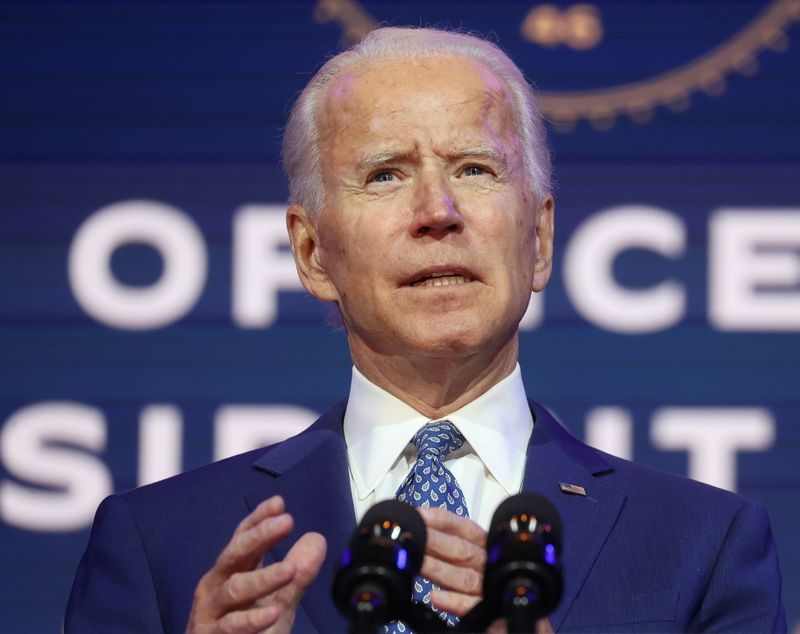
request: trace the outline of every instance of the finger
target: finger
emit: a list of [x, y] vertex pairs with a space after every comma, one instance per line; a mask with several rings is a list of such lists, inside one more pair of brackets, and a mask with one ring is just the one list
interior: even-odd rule
[[290, 515], [283, 513], [277, 516], [264, 518], [258, 523], [240, 533], [236, 533], [220, 554], [211, 572], [213, 577], [219, 575], [225, 578], [238, 571], [249, 570], [255, 567], [263, 554], [272, 548], [292, 531], [293, 521]]
[[462, 617], [479, 603], [481, 597], [454, 592], [435, 589], [431, 591], [431, 602], [435, 607], [455, 616]]
[[285, 557], [284, 561], [293, 565], [296, 571], [293, 584], [302, 592], [311, 584], [319, 572], [327, 551], [327, 544], [324, 536], [318, 533], [311, 532], [305, 534], [294, 544]]
[[326, 551], [326, 542], [324, 537], [317, 533], [306, 533], [295, 543], [287, 554], [284, 562], [294, 567], [295, 572], [292, 581], [278, 591], [265, 596], [259, 603], [275, 607], [279, 611], [278, 631], [291, 631], [294, 620], [295, 612], [305, 590], [316, 577], [324, 560]]
[[261, 632], [276, 623], [280, 616], [280, 610], [273, 606], [257, 607], [245, 610], [230, 612], [220, 619], [217, 625], [221, 634], [253, 634]]
[[477, 523], [470, 519], [460, 516], [441, 508], [423, 508], [419, 510], [424, 520], [428, 529], [434, 529], [452, 535], [460, 537], [482, 548], [485, 547], [487, 534]]
[[476, 570], [454, 565], [431, 556], [425, 555], [420, 574], [445, 590], [450, 590], [476, 596], [482, 596], [483, 574]]
[[284, 499], [280, 496], [276, 495], [269, 498], [261, 503], [246, 517], [240, 522], [235, 531], [234, 534], [240, 533], [254, 526], [265, 518], [278, 515], [284, 512], [285, 508]]
[[279, 590], [291, 582], [294, 578], [296, 570], [294, 565], [289, 562], [280, 562], [266, 567], [246, 572], [235, 573], [224, 582], [219, 588], [216, 599], [216, 607], [220, 612], [224, 612], [247, 605], [260, 598]]
[[554, 634], [552, 626], [547, 617], [545, 617], [536, 621], [536, 634]]
[[428, 529], [426, 553], [436, 558], [453, 564], [478, 570], [483, 570], [486, 559], [486, 552], [485, 548], [465, 539], [457, 537], [436, 529]]

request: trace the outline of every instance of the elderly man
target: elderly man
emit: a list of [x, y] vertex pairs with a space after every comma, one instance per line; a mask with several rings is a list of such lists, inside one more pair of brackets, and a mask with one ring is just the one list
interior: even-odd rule
[[[551, 273], [554, 207], [545, 137], [533, 93], [516, 66], [496, 46], [475, 37], [433, 30], [382, 28], [360, 44], [328, 61], [305, 88], [292, 112], [285, 137], [284, 160], [292, 188], [287, 223], [299, 276], [313, 296], [339, 306], [354, 363], [350, 396], [293, 439], [104, 501], [98, 512], [89, 547], [77, 575], [67, 614], [67, 631], [232, 632], [342, 631], [345, 626], [329, 598], [334, 561], [360, 517], [373, 503], [396, 496], [420, 504], [430, 537], [421, 574], [427, 579], [414, 593], [452, 618], [463, 615], [480, 600], [486, 529], [497, 503], [522, 489], [540, 492], [556, 504], [565, 522], [564, 597], [551, 619], [553, 628], [566, 631], [785, 631], [777, 558], [765, 512], [757, 503], [677, 477], [655, 472], [595, 451], [572, 437], [540, 406], [526, 399], [519, 369], [517, 328], [532, 291], [542, 291]], [[449, 485], [441, 500], [419, 495], [413, 476], [421, 466], [437, 471]]]

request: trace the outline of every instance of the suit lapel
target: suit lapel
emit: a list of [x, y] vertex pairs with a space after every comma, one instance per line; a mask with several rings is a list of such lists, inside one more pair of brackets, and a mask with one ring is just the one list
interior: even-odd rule
[[279, 494], [284, 497], [287, 510], [294, 518], [295, 523], [293, 533], [271, 551], [276, 560], [282, 560], [293, 543], [303, 534], [310, 531], [322, 533], [327, 540], [328, 551], [320, 573], [304, 595], [301, 605], [320, 631], [344, 631], [347, 625], [334, 606], [329, 592], [340, 552], [348, 540], [356, 525], [349, 479], [347, 454], [342, 431], [342, 422], [345, 406], [344, 401], [327, 412], [307, 431], [268, 450], [253, 465], [267, 474], [265, 485], [247, 495], [246, 500], [251, 509], [272, 495]]
[[[562, 518], [564, 530], [562, 553], [562, 566], [564, 582], [564, 593], [558, 609], [549, 617], [553, 628], [557, 630], [573, 603], [617, 519], [626, 495], [599, 477], [614, 470], [597, 452], [574, 438], [540, 405], [531, 402], [536, 425], [529, 446], [522, 490], [538, 492], [554, 503]], [[585, 489], [586, 496], [562, 493], [560, 483], [579, 485]]]

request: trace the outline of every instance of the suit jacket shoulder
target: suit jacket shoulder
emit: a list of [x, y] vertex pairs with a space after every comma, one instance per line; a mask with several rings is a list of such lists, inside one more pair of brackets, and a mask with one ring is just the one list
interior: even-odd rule
[[308, 530], [324, 533], [331, 547], [317, 584], [307, 592], [296, 621], [298, 631], [318, 631], [341, 630], [346, 627], [327, 596], [336, 555], [355, 525], [344, 442], [341, 430], [344, 402], [333, 407], [308, 429], [285, 442], [229, 458], [129, 492], [107, 498], [98, 509], [88, 546], [77, 572], [66, 613], [65, 632], [184, 632], [196, 585], [230, 539], [238, 523], [262, 501], [276, 494], [282, 495], [296, 523], [287, 541], [265, 555], [265, 564], [282, 558], [291, 543]]
[[[565, 587], [564, 598], [551, 619], [553, 626], [564, 631], [787, 631], [781, 596], [778, 561], [766, 512], [759, 503], [720, 489], [605, 454], [572, 437], [539, 403], [531, 402], [536, 421], [529, 448], [524, 487], [544, 494], [555, 503], [563, 519], [565, 538], [563, 560]], [[562, 492], [561, 483], [583, 486], [586, 496]]]

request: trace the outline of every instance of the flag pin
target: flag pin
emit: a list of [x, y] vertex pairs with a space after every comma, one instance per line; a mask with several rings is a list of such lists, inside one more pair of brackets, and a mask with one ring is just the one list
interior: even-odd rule
[[585, 488], [581, 486], [575, 484], [560, 482], [559, 485], [561, 492], [567, 494], [583, 496], [587, 496]]

